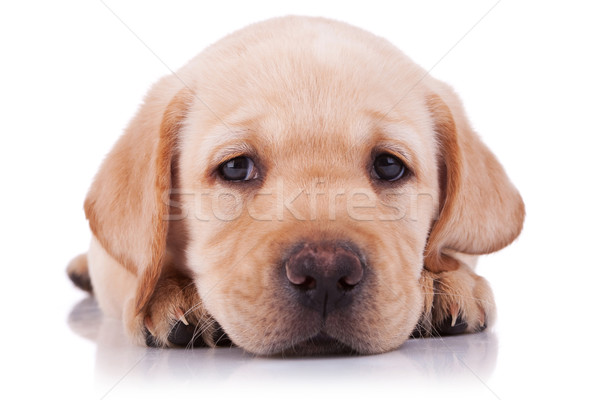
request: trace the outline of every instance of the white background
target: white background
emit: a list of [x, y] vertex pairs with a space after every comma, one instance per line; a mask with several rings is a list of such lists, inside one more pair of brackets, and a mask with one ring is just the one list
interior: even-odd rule
[[[598, 298], [599, 273], [598, 161], [600, 99], [599, 13], [590, 2], [455, 1], [363, 2], [304, 1], [300, 3], [270, 2], [121, 2], [111, 0], [62, 2], [4, 2], [0, 7], [0, 172], [2, 191], [0, 195], [2, 259], [0, 283], [1, 391], [13, 398], [103, 398], [185, 396], [290, 397], [317, 398], [321, 395], [342, 397], [499, 398], [598, 398]], [[118, 327], [98, 316], [92, 303], [67, 280], [63, 269], [71, 257], [85, 250], [90, 236], [81, 206], [88, 187], [102, 159], [127, 124], [149, 86], [161, 76], [180, 67], [201, 49], [228, 33], [255, 21], [287, 14], [319, 15], [344, 20], [387, 38], [435, 76], [452, 84], [461, 96], [474, 126], [499, 158], [524, 197], [528, 214], [522, 236], [503, 252], [481, 258], [479, 272], [491, 281], [497, 298], [499, 321], [489, 333], [438, 340], [411, 341], [395, 352], [373, 357], [283, 360], [255, 358], [236, 350], [153, 351], [126, 345]]]

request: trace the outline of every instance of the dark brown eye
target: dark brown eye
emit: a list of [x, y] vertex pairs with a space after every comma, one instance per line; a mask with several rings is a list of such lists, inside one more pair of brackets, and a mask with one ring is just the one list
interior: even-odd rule
[[219, 172], [222, 178], [229, 181], [246, 181], [257, 178], [257, 173], [253, 160], [244, 156], [239, 156], [223, 163], [219, 167]]
[[403, 177], [406, 172], [406, 168], [403, 162], [398, 158], [390, 154], [385, 154], [385, 153], [377, 156], [374, 161], [373, 166], [373, 170], [378, 178], [382, 180], [389, 181], [395, 181]]

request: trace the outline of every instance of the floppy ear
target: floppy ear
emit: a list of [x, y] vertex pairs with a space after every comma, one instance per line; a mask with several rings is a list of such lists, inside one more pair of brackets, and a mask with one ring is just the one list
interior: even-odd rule
[[108, 253], [129, 271], [137, 276], [136, 313], [141, 311], [149, 299], [160, 275], [164, 259], [168, 226], [168, 194], [171, 188], [171, 161], [179, 127], [184, 120], [191, 97], [189, 89], [182, 89], [173, 98], [161, 96], [158, 90], [153, 90], [128, 128], [105, 159], [88, 193], [84, 207], [92, 232]]
[[460, 266], [459, 261], [451, 256], [452, 251], [470, 254], [484, 254], [496, 251], [510, 244], [519, 234], [522, 228], [525, 213], [523, 202], [518, 192], [509, 180], [501, 165], [470, 127], [459, 101], [454, 93], [446, 92], [446, 103], [439, 95], [429, 95], [427, 103], [433, 118], [439, 147], [438, 162], [440, 189], [440, 214], [432, 227], [425, 252], [425, 267], [432, 272], [455, 270]]

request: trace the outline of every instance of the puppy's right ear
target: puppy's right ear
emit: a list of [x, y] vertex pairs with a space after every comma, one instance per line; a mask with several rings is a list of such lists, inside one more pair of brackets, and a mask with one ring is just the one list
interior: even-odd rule
[[184, 88], [173, 96], [158, 95], [156, 87], [150, 93], [141, 109], [104, 161], [88, 193], [84, 207], [92, 232], [107, 252], [130, 272], [137, 276], [138, 288], [136, 294], [136, 313], [141, 312], [151, 295], [161, 272], [165, 251], [168, 226], [168, 194], [171, 188], [171, 162], [179, 128], [184, 120], [193, 96], [189, 89]]

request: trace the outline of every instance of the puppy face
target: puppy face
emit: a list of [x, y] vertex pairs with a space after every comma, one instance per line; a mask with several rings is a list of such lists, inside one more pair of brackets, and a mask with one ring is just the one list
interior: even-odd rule
[[[137, 301], [141, 311], [164, 265], [162, 253], [182, 254], [180, 264], [193, 276], [204, 305], [236, 345], [259, 354], [293, 351], [314, 352], [350, 349], [362, 353], [377, 353], [398, 347], [411, 334], [423, 310], [423, 293], [419, 281], [423, 267], [435, 272], [455, 269], [458, 263], [445, 250], [478, 254], [496, 250], [511, 242], [520, 232], [523, 212], [520, 197], [491, 153], [470, 129], [457, 99], [448, 87], [433, 79], [390, 44], [356, 28], [324, 19], [286, 18], [255, 25], [230, 36], [199, 55], [173, 77], [164, 78], [151, 92], [136, 125], [154, 127], [157, 133], [151, 141], [133, 131], [119, 153], [120, 158], [141, 143], [140, 152], [157, 161], [145, 183], [154, 182], [155, 191], [145, 195], [138, 175], [117, 187], [132, 186], [127, 204], [141, 204], [140, 211], [118, 213], [100, 208], [107, 185], [88, 197], [86, 208], [95, 234], [110, 254], [141, 276]], [[154, 256], [127, 258], [126, 240], [115, 241], [102, 219], [103, 213], [122, 216], [109, 228], [116, 232], [120, 225], [143, 227], [128, 246]], [[176, 202], [165, 208], [165, 192], [176, 193]], [[145, 172], [143, 160], [127, 168]], [[143, 221], [160, 220], [156, 229]]]
[[[187, 253], [188, 266], [197, 274], [196, 281], [206, 307], [236, 343], [256, 353], [280, 352], [292, 344], [296, 346], [322, 332], [361, 352], [377, 352], [399, 345], [410, 333], [419, 318], [422, 304], [419, 282], [426, 240], [439, 198], [434, 134], [424, 99], [411, 99], [412, 112], [397, 111], [385, 117], [381, 101], [391, 105], [397, 96], [381, 99], [371, 95], [374, 88], [381, 97], [380, 78], [372, 79], [373, 71], [321, 71], [332, 66], [300, 54], [288, 53], [279, 62], [302, 65], [306, 70], [300, 74], [285, 73], [285, 81], [269, 85], [270, 71], [264, 71], [263, 84], [248, 86], [238, 96], [253, 102], [213, 111], [225, 119], [214, 123], [211, 112], [195, 102], [182, 132], [180, 165], [182, 192], [194, 194], [183, 197], [188, 216], [189, 242]], [[304, 291], [290, 280], [290, 259], [302, 246], [317, 247], [318, 255], [339, 252], [346, 244], [359, 261], [362, 275], [355, 287], [342, 291], [343, 304], [338, 307], [337, 288], [321, 294], [308, 307], [303, 302]], [[221, 169], [230, 161], [243, 157], [253, 161], [249, 180], [232, 181], [223, 176]], [[378, 177], [375, 165], [387, 156], [403, 163], [404, 175], [390, 181]], [[312, 277], [316, 286], [325, 285], [326, 278], [316, 275]], [[247, 60], [241, 59], [240, 64], [248, 66]]]

